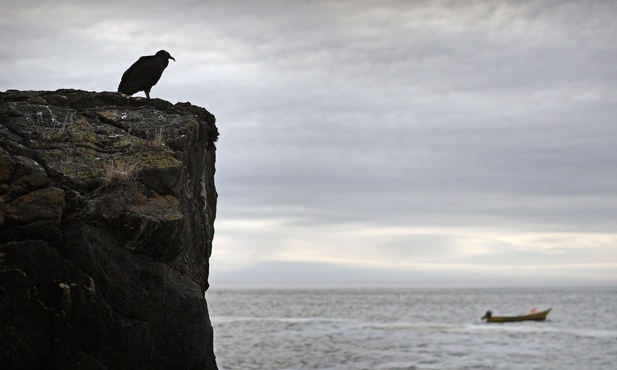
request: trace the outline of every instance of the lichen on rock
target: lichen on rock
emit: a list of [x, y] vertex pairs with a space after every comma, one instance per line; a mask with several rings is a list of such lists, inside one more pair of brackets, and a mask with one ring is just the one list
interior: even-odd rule
[[0, 93], [0, 313], [0, 368], [97, 369], [137, 368], [152, 369], [180, 368], [189, 369], [216, 369], [212, 339], [213, 335], [204, 294], [208, 287], [209, 258], [212, 246], [217, 196], [214, 181], [216, 140], [218, 135], [214, 117], [205, 109], [186, 103], [173, 104], [159, 99], [128, 98], [118, 93], [99, 93], [74, 90], [42, 91], [10, 91]]

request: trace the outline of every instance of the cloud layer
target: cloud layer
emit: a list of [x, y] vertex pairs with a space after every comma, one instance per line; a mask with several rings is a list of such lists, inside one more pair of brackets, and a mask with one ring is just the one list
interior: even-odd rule
[[[440, 281], [456, 280], [456, 275], [444, 273], [449, 268], [456, 271], [483, 270], [488, 277], [496, 266], [534, 278], [566, 267], [571, 275], [594, 281], [617, 281], [617, 151], [617, 64], [617, 5], [608, 0], [582, 4], [576, 1], [413, 1], [191, 2], [107, 2], [103, 5], [69, 1], [47, 4], [34, 1], [2, 2], [0, 58], [5, 72], [0, 77], [0, 90], [76, 88], [115, 91], [122, 72], [140, 56], [166, 49], [176, 58], [152, 91], [152, 96], [202, 105], [216, 115], [220, 131], [216, 181], [220, 196], [212, 269], [213, 281], [242, 276], [242, 270], [263, 264], [306, 263], [335, 265], [363, 282], [373, 280], [354, 269], [368, 268], [383, 272], [422, 271]], [[287, 273], [272, 275], [275, 280], [313, 280], [312, 275], [286, 269]]]

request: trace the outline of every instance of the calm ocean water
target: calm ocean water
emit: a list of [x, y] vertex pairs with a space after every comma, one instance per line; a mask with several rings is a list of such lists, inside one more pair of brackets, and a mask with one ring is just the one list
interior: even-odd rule
[[[617, 369], [617, 288], [545, 289], [484, 289], [312, 290], [213, 290], [206, 293], [215, 334], [215, 352], [220, 370], [329, 369], [554, 369]], [[552, 308], [547, 321], [500, 324], [486, 324], [479, 319], [490, 308], [495, 315], [525, 313], [535, 307], [539, 309]]]

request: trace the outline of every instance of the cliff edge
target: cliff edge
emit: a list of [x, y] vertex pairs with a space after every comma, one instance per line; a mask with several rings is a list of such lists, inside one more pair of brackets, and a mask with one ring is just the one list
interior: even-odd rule
[[187, 103], [174, 104], [158, 99], [129, 98], [117, 93], [98, 93], [73, 90], [43, 91], [8, 91], [0, 94], [0, 369], [170, 369], [217, 369], [213, 349], [213, 334], [204, 294], [208, 287], [209, 260], [212, 244], [217, 195], [214, 183], [216, 141], [218, 134], [214, 116], [204, 109]]

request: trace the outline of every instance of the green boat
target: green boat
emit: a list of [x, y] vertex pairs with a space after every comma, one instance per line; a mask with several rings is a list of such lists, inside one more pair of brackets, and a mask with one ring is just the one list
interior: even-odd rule
[[532, 321], [544, 321], [551, 310], [550, 307], [548, 310], [537, 312], [531, 312], [530, 314], [515, 316], [493, 316], [491, 311], [487, 311], [485, 315], [481, 318], [488, 323], [500, 323], [509, 322]]

